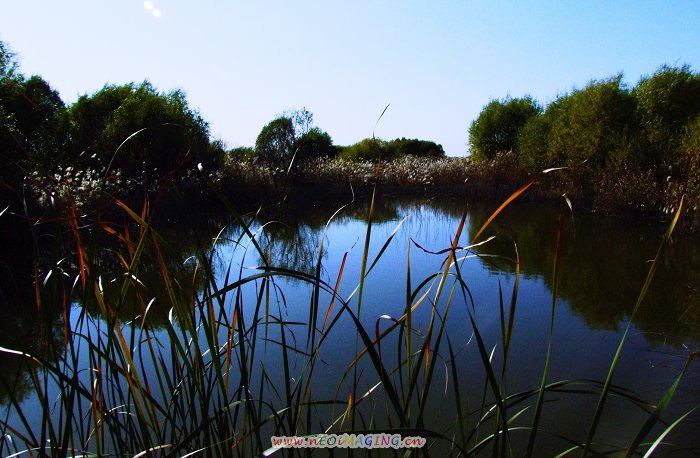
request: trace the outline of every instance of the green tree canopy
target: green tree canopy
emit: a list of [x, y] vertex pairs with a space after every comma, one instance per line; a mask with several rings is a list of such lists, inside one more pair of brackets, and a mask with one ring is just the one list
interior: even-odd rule
[[389, 155], [394, 152], [387, 149], [387, 142], [380, 139], [370, 138], [366, 138], [354, 144], [340, 148], [339, 157], [344, 160], [351, 161], [373, 161], [380, 158], [386, 160], [393, 159]]
[[317, 158], [334, 156], [338, 153], [332, 142], [330, 135], [317, 127], [313, 127], [313, 114], [303, 107], [301, 110], [289, 111], [280, 115], [263, 127], [256, 140], [255, 151], [259, 160], [271, 167], [279, 167], [287, 168], [293, 157], [298, 165]]
[[179, 90], [163, 93], [157, 92], [150, 83], [145, 82], [139, 85], [131, 84], [117, 86], [109, 85], [92, 95], [83, 95], [69, 110], [74, 152], [82, 161], [102, 167], [109, 166], [113, 169], [120, 169], [125, 175], [138, 180], [146, 187], [150, 187], [168, 174], [180, 168], [193, 168], [201, 164], [203, 168], [214, 169], [220, 162], [222, 153], [221, 149], [210, 143], [208, 125], [197, 112], [189, 108], [184, 93]]
[[401, 138], [387, 142], [386, 148], [391, 151], [387, 156], [394, 157], [398, 157], [407, 155], [411, 155], [419, 157], [429, 157], [434, 158], [445, 157], [443, 146], [427, 140]]
[[630, 92], [622, 83], [622, 74], [605, 80], [590, 82], [586, 87], [563, 96], [547, 108], [546, 114], [551, 121], [551, 128], [548, 135], [548, 160], [551, 165], [561, 165], [576, 166], [587, 160], [590, 166], [600, 167], [613, 162], [617, 163], [628, 160], [632, 153], [630, 149], [630, 137], [635, 127], [635, 107], [634, 100]]
[[542, 109], [536, 101], [527, 95], [522, 98], [513, 98], [507, 97], [502, 100], [493, 100], [486, 105], [477, 118], [472, 123], [469, 129], [469, 141], [471, 156], [477, 160], [489, 160], [494, 158], [497, 153], [513, 151], [517, 154], [519, 134], [529, 119], [541, 113]]
[[12, 51], [9, 46], [4, 43], [5, 42], [0, 41], [0, 79], [10, 78], [13, 77], [15, 71], [17, 66], [15, 55]]
[[257, 157], [264, 163], [271, 167], [287, 164], [291, 159], [294, 153], [294, 147], [296, 140], [296, 136], [294, 123], [291, 117], [281, 116], [276, 118], [263, 127], [256, 140], [255, 149]]
[[548, 155], [548, 145], [550, 132], [560, 110], [561, 99], [553, 101], [544, 113], [531, 117], [523, 127], [518, 138], [518, 160], [521, 165], [530, 170], [541, 170], [552, 165]]
[[296, 141], [296, 161], [300, 163], [316, 159], [332, 157], [336, 156], [337, 150], [333, 144], [332, 140], [329, 134], [317, 127], [313, 127]]
[[407, 155], [411, 155], [419, 157], [437, 158], [446, 156], [442, 146], [431, 141], [425, 140], [400, 138], [389, 141], [373, 138], [366, 138], [352, 145], [339, 148], [339, 157], [344, 160], [353, 161], [374, 161], [379, 159], [386, 160], [393, 160]]
[[650, 76], [642, 78], [632, 93], [636, 99], [644, 144], [641, 151], [644, 160], [647, 166], [659, 165], [676, 167], [678, 163], [680, 142], [686, 125], [700, 113], [700, 74], [692, 72], [689, 66], [685, 65], [680, 67], [663, 66]]

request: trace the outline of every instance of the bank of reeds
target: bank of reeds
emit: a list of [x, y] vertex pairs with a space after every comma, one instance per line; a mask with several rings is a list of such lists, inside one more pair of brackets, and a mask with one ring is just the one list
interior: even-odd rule
[[[322, 280], [323, 236], [314, 272], [308, 273], [275, 266], [258, 243], [253, 219], [237, 213], [217, 187], [211, 188], [229, 210], [236, 229], [218, 235], [213, 242], [226, 241], [243, 261], [215, 260], [211, 239], [196, 240], [196, 255], [180, 264], [165, 261], [172, 248], [153, 223], [148, 204], [137, 210], [115, 200], [129, 224], [98, 218], [84, 222], [72, 205], [65, 228], [71, 234], [72, 256], [35, 275], [37, 308], [59, 311], [63, 343], [38, 352], [31, 346], [0, 349], [20, 360], [35, 400], [31, 406], [18, 397], [2, 377], [11, 398], [1, 420], [0, 456], [235, 456], [306, 455], [307, 450], [281, 450], [270, 445], [270, 436], [308, 436], [324, 433], [367, 433], [379, 431], [428, 438], [426, 449], [400, 451], [405, 455], [502, 456], [536, 456], [541, 445], [555, 440], [565, 444], [559, 454], [648, 456], [664, 444], [664, 438], [694, 410], [669, 420], [664, 415], [694, 354], [662, 399], [647, 402], [613, 383], [629, 328], [651, 284], [663, 251], [683, 210], [681, 201], [638, 296], [638, 300], [604, 380], [552, 380], [548, 371], [556, 321], [557, 283], [561, 245], [568, 204], [563, 197], [556, 239], [548, 349], [539, 386], [516, 392], [508, 390], [507, 376], [516, 362], [508, 358], [518, 310], [519, 261], [515, 252], [516, 277], [512, 291], [499, 291], [500, 331], [496, 356], [480, 331], [463, 262], [474, 255], [473, 245], [486, 243], [488, 226], [506, 206], [529, 190], [546, 172], [524, 181], [490, 217], [467, 245], [462, 242], [467, 215], [466, 206], [450, 245], [431, 254], [442, 259], [441, 269], [424, 279], [411, 278], [411, 251], [422, 247], [407, 248], [406, 265], [387, 267], [405, 273], [404, 313], [399, 316], [378, 317], [373, 327], [362, 316], [366, 278], [382, 265], [382, 256], [394, 235], [383, 241], [376, 255], [369, 256], [376, 194], [371, 194], [358, 283], [349, 295], [342, 295], [345, 261], [329, 280]], [[582, 438], [566, 437], [542, 427], [542, 416], [557, 414], [544, 405], [575, 394], [598, 398], [588, 431]], [[445, 325], [457, 308], [466, 310], [478, 357], [471, 364], [481, 369], [484, 395], [472, 400], [456, 363], [455, 336], [450, 336]], [[597, 443], [601, 417], [611, 397], [647, 412], [647, 419], [624, 447]], [[326, 385], [324, 350], [341, 328], [351, 329], [355, 339], [343, 346], [350, 360], [332, 391], [318, 389]], [[283, 285], [290, 279], [309, 287], [302, 319], [290, 320]], [[103, 277], [97, 233], [114, 238], [113, 254], [122, 272]], [[432, 403], [452, 403], [455, 412], [446, 429], [436, 430], [427, 408]], [[166, 297], [156, 294], [144, 275], [146, 259], [154, 260]], [[419, 308], [430, 310], [428, 328], [417, 331], [412, 318]], [[438, 370], [449, 372], [450, 391], [434, 383]], [[395, 172], [391, 176], [426, 183], [428, 178]], [[118, 318], [125, 307], [141, 311], [128, 321]], [[168, 319], [154, 327], [150, 318], [158, 313]], [[451, 174], [449, 166], [444, 171], [437, 162], [434, 173]], [[215, 262], [223, 275], [223, 282], [215, 274]], [[332, 168], [326, 167], [327, 179], [333, 181]]]
[[[211, 176], [233, 198], [238, 194], [259, 196], [265, 189], [268, 197], [280, 197], [275, 191], [293, 189], [300, 191], [307, 189], [329, 193], [348, 193], [348, 189], [371, 191], [376, 184], [393, 192], [420, 194], [461, 193], [466, 185], [471, 197], [489, 199], [505, 199], [536, 174], [523, 168], [512, 153], [504, 153], [487, 162], [475, 162], [468, 158], [423, 158], [408, 156], [385, 162], [344, 161], [338, 158], [317, 160], [288, 170], [281, 168], [274, 170], [251, 163], [228, 160], [222, 169]], [[680, 228], [683, 232], [697, 234], [700, 230], [700, 182], [697, 178], [681, 182], [656, 170], [640, 171], [626, 166], [597, 170], [584, 164], [541, 178], [537, 187], [529, 191], [525, 199], [556, 201], [562, 194], [566, 194], [580, 209], [605, 214], [631, 214], [667, 218], [673, 214], [682, 196], [686, 197], [686, 206]]]
[[[501, 153], [490, 161], [476, 162], [467, 157], [422, 158], [408, 155], [389, 161], [349, 161], [338, 158], [326, 158], [302, 163], [281, 165], [276, 167], [254, 161], [226, 157], [217, 170], [184, 169], [164, 187], [143, 188], [117, 171], [82, 171], [70, 167], [51, 177], [30, 176], [29, 183], [33, 198], [44, 208], [59, 203], [66, 207], [74, 203], [79, 212], [91, 211], [103, 204], [105, 192], [136, 206], [145, 192], [154, 200], [159, 200], [164, 213], [177, 211], [177, 204], [184, 198], [200, 203], [204, 198], [212, 207], [218, 204], [219, 198], [209, 192], [210, 182], [233, 202], [253, 208], [261, 204], [273, 204], [291, 194], [310, 192], [316, 195], [351, 195], [351, 190], [369, 195], [376, 184], [381, 189], [396, 193], [419, 194], [461, 193], [466, 184], [471, 197], [489, 199], [504, 199], [516, 190], [518, 186], [536, 174], [523, 168], [513, 153]], [[670, 217], [682, 195], [686, 197], [687, 203], [680, 230], [697, 234], [700, 230], [700, 182], [697, 177], [682, 182], [657, 170], [640, 171], [626, 166], [596, 169], [585, 164], [569, 168], [560, 173], [542, 178], [536, 188], [522, 198], [540, 200], [555, 200], [564, 193], [582, 210], [608, 214], [632, 213], [652, 217]]]

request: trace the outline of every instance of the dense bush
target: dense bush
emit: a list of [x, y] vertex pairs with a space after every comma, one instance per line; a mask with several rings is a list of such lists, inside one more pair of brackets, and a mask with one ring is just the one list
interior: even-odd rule
[[[687, 66], [675, 67], [663, 66], [653, 74], [642, 78], [635, 87], [630, 89], [622, 83], [622, 75], [591, 82], [584, 87], [559, 96], [540, 113], [530, 114], [523, 126], [519, 117], [507, 115], [514, 102], [510, 99], [491, 101], [472, 125], [470, 132], [471, 156], [512, 171], [495, 175], [512, 175], [513, 159], [522, 170], [532, 173], [549, 167], [566, 166], [572, 168], [560, 178], [545, 178], [546, 193], [564, 192], [596, 210], [607, 211], [636, 210], [669, 213], [684, 194], [688, 197], [688, 211], [697, 215], [700, 179], [700, 161], [697, 156], [700, 132], [700, 75]], [[514, 151], [504, 163], [503, 151]], [[686, 220], [695, 221], [697, 216], [688, 216]], [[517, 147], [511, 147], [513, 136]]]
[[247, 162], [253, 160], [255, 157], [255, 150], [253, 147], [239, 146], [232, 149], [228, 151], [228, 156], [226, 157], [239, 161], [243, 161]]
[[16, 186], [22, 178], [30, 171], [37, 168], [47, 174], [51, 168], [62, 161], [68, 138], [65, 119], [65, 106], [58, 94], [46, 81], [36, 75], [28, 78], [18, 72], [14, 56], [7, 46], [0, 42], [0, 157], [4, 170], [2, 176], [8, 182], [8, 186]]
[[583, 90], [576, 90], [562, 98], [561, 102], [553, 107], [553, 121], [549, 132], [547, 158], [551, 164], [576, 166], [586, 161], [592, 168], [601, 168], [616, 162], [625, 162], [632, 153], [629, 149], [630, 141], [630, 132], [634, 127], [635, 108], [634, 101], [630, 93], [621, 83], [621, 75], [606, 80], [590, 82]]
[[296, 135], [294, 123], [290, 117], [280, 116], [264, 126], [256, 139], [255, 150], [258, 160], [266, 164], [270, 167], [281, 166], [285, 166], [291, 159], [294, 153], [294, 146], [296, 139]]
[[638, 153], [647, 167], [659, 165], [665, 169], [672, 167], [675, 174], [679, 165], [681, 140], [687, 125], [700, 113], [700, 74], [692, 72], [688, 66], [676, 67], [663, 66], [652, 75], [641, 79], [633, 92], [638, 108], [638, 114], [640, 121], [640, 136], [643, 141]]
[[606, 168], [646, 171], [654, 169], [667, 170], [670, 166], [675, 178], [681, 172], [681, 141], [688, 124], [700, 113], [700, 75], [691, 71], [688, 66], [676, 67], [663, 66], [652, 75], [642, 78], [635, 88], [630, 89], [622, 83], [622, 75], [591, 82], [583, 88], [561, 95], [540, 112], [539, 105], [530, 98], [495, 100], [486, 105], [469, 130], [469, 140], [472, 158], [492, 160], [496, 153], [512, 150], [516, 153], [522, 166], [531, 169], [553, 166], [578, 166], [585, 162], [586, 166], [595, 170]]
[[502, 100], [493, 100], [484, 107], [477, 119], [473, 121], [469, 129], [469, 141], [472, 157], [476, 160], [493, 160], [497, 154], [512, 151], [517, 155], [519, 147], [518, 140], [521, 131], [529, 119], [539, 114], [542, 110], [538, 103], [528, 96], [523, 98], [512, 98], [508, 97]]
[[434, 142], [425, 140], [401, 138], [389, 141], [373, 138], [367, 138], [349, 146], [341, 147], [339, 155], [342, 159], [349, 161], [375, 161], [379, 159], [386, 161], [391, 161], [406, 156], [411, 156], [429, 158], [441, 158], [446, 156], [442, 146]]
[[27, 194], [34, 177], [34, 171], [39, 170], [43, 176], [53, 172], [56, 166], [62, 162], [67, 140], [67, 133], [65, 121], [65, 107], [58, 94], [48, 83], [38, 76], [26, 77], [18, 71], [18, 67], [13, 52], [0, 41], [0, 266], [5, 259], [11, 258], [13, 250], [23, 251], [31, 248], [27, 246], [30, 227], [33, 222], [27, 213], [31, 213], [35, 206]]
[[309, 161], [322, 158], [331, 158], [337, 156], [337, 149], [333, 144], [332, 140], [329, 134], [317, 127], [313, 127], [307, 132], [302, 135], [296, 140], [295, 145], [296, 156], [295, 161], [299, 164], [303, 164]]
[[69, 110], [74, 159], [82, 168], [93, 167], [107, 167], [111, 170], [120, 170], [127, 176], [141, 183], [144, 188], [149, 189], [177, 170], [201, 167], [211, 169], [218, 167], [222, 158], [223, 150], [210, 142], [208, 125], [197, 112], [189, 108], [183, 92], [178, 90], [167, 93], [158, 93], [149, 82], [138, 85], [106, 86], [91, 96], [83, 95]]
[[379, 159], [386, 160], [394, 159], [391, 155], [395, 151], [390, 151], [386, 146], [386, 141], [380, 139], [370, 138], [366, 138], [354, 144], [340, 148], [339, 157], [344, 160], [349, 161], [374, 161]]
[[700, 114], [695, 119], [687, 124], [680, 141], [680, 155], [678, 163], [678, 178], [674, 180], [671, 175], [667, 175], [664, 185], [665, 187], [663, 209], [669, 214], [682, 196], [686, 196], [688, 203], [684, 222], [691, 232], [700, 233]]
[[386, 143], [386, 149], [390, 151], [386, 156], [393, 157], [400, 157], [409, 155], [418, 157], [437, 158], [445, 157], [445, 153], [442, 145], [437, 144], [434, 142], [425, 140], [400, 138], [390, 141]]
[[306, 162], [321, 158], [334, 157], [338, 153], [329, 134], [317, 127], [312, 127], [313, 121], [313, 114], [304, 108], [280, 115], [263, 127], [256, 140], [255, 153], [257, 160], [273, 170], [278, 168], [287, 170], [292, 160], [298, 165], [304, 165]]

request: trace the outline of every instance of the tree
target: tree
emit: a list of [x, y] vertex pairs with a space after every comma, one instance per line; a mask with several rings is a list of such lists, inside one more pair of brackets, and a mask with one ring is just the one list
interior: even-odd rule
[[17, 64], [14, 52], [4, 42], [0, 41], [0, 80], [13, 77], [17, 67]]
[[340, 151], [339, 156], [342, 159], [348, 161], [374, 161], [380, 159], [387, 160], [392, 158], [388, 155], [392, 152], [386, 148], [387, 142], [380, 139], [370, 138], [366, 138], [352, 145], [343, 147]]
[[283, 166], [289, 162], [294, 152], [294, 146], [296, 139], [294, 124], [291, 118], [282, 116], [275, 119], [264, 126], [257, 138], [255, 146], [256, 154], [259, 159], [270, 167]]
[[512, 151], [518, 153], [518, 138], [522, 129], [529, 119], [541, 113], [542, 109], [536, 101], [528, 96], [522, 98], [513, 98], [507, 97], [502, 100], [493, 100], [486, 105], [477, 118], [472, 123], [469, 129], [469, 141], [471, 156], [477, 160], [489, 160], [494, 158], [497, 153]]
[[556, 118], [558, 112], [557, 105], [558, 101], [554, 101], [547, 109], [545, 113], [532, 116], [523, 127], [518, 138], [518, 162], [525, 168], [531, 170], [541, 170], [548, 167], [551, 164], [548, 157], [548, 146], [549, 136], [553, 123]]
[[296, 160], [299, 164], [316, 159], [333, 157], [337, 155], [337, 150], [333, 143], [329, 134], [317, 127], [313, 127], [296, 141]]
[[14, 56], [7, 46], [0, 42], [0, 158], [4, 168], [3, 179], [8, 181], [8, 186], [17, 187], [22, 177], [37, 170], [44, 174], [51, 172], [57, 163], [63, 161], [68, 139], [64, 104], [57, 92], [41, 77], [35, 75], [28, 78], [18, 72]]
[[420, 157], [428, 157], [435, 158], [444, 157], [445, 153], [442, 146], [431, 141], [425, 140], [400, 138], [391, 141], [387, 143], [386, 148], [391, 151], [387, 156], [394, 157], [409, 155]]
[[150, 189], [169, 174], [179, 169], [201, 167], [211, 170], [219, 166], [223, 153], [222, 149], [210, 143], [208, 125], [197, 112], [189, 108], [184, 93], [179, 90], [163, 93], [157, 92], [149, 82], [138, 85], [107, 86], [90, 96], [82, 95], [69, 111], [75, 158], [99, 167], [109, 167], [113, 170], [120, 169], [126, 176], [140, 181], [146, 189]]
[[27, 79], [21, 76], [0, 83], [0, 98], [3, 109], [8, 115], [7, 121], [12, 123], [17, 132], [14, 146], [22, 150], [23, 164], [27, 169], [37, 170], [45, 174], [55, 169], [56, 165], [65, 161], [65, 152], [68, 142], [66, 116], [66, 108], [58, 93], [41, 77], [34, 75]]
[[244, 162], [252, 161], [255, 157], [255, 150], [253, 147], [239, 146], [240, 147], [235, 147], [228, 151], [228, 155], [232, 158], [237, 161], [246, 161]]
[[313, 114], [303, 107], [301, 110], [286, 112], [265, 125], [256, 139], [255, 152], [260, 161], [272, 168], [278, 167], [287, 168], [293, 158], [298, 163], [321, 157], [328, 157], [336, 154], [330, 137], [327, 133], [316, 127], [312, 127], [313, 123]]
[[547, 158], [550, 165], [555, 166], [563, 165], [576, 166], [586, 161], [588, 165], [597, 168], [629, 161], [633, 158], [631, 143], [632, 134], [635, 128], [634, 119], [635, 104], [631, 93], [622, 83], [622, 74], [605, 80], [590, 82], [586, 87], [561, 97], [546, 110], [545, 114], [552, 123], [548, 135], [548, 149]]
[[644, 145], [641, 150], [646, 166], [661, 165], [665, 168], [670, 167], [677, 168], [678, 164], [680, 142], [686, 125], [700, 113], [700, 74], [692, 72], [689, 66], [685, 65], [680, 67], [661, 66], [652, 76], [642, 78], [635, 88], [633, 92], [637, 105], [637, 111], [641, 126]]

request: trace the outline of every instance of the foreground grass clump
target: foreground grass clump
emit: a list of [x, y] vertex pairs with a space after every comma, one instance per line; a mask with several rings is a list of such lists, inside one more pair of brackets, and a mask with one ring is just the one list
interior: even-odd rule
[[[233, 227], [210, 237], [193, 235], [193, 257], [173, 260], [174, 247], [155, 227], [146, 205], [140, 213], [117, 201], [124, 220], [84, 220], [74, 213], [62, 229], [70, 231], [72, 254], [35, 277], [38, 307], [59, 312], [62, 340], [42, 352], [30, 347], [3, 348], [1, 352], [19, 359], [39, 407], [33, 408], [11, 393], [0, 443], [0, 454], [100, 455], [241, 456], [283, 453], [270, 447], [269, 436], [378, 431], [426, 437], [435, 455], [535, 456], [540, 445], [557, 436], [557, 431], [542, 430], [542, 417], [556, 413], [544, 403], [576, 393], [599, 398], [585, 439], [565, 438], [572, 452], [594, 455], [603, 453], [650, 454], [688, 413], [663, 424], [664, 414], [691, 360], [660, 402], [649, 404], [614, 384], [615, 371], [630, 326], [645, 297], [683, 206], [682, 201], [650, 269], [605, 380], [549, 380], [551, 337], [556, 325], [557, 281], [567, 201], [562, 199], [553, 266], [550, 341], [539, 386], [521, 392], [508, 391], [508, 368], [518, 363], [508, 359], [518, 302], [519, 259], [515, 255], [516, 279], [511, 294], [501, 294], [499, 351], [495, 358], [478, 327], [463, 263], [474, 255], [473, 246], [487, 242], [487, 228], [505, 207], [543, 177], [539, 175], [517, 190], [490, 216], [466, 246], [462, 241], [467, 217], [466, 207], [450, 245], [431, 254], [442, 261], [440, 269], [424, 279], [411, 278], [411, 250], [407, 251], [405, 309], [382, 325], [366, 322], [366, 277], [382, 265], [382, 255], [394, 236], [380, 242], [378, 254], [369, 256], [376, 199], [371, 197], [357, 284], [345, 295], [345, 261], [329, 280], [322, 276], [325, 238], [321, 238], [315, 269], [303, 272], [272, 264], [273, 254], [262, 250], [255, 218], [239, 214], [229, 207]], [[624, 448], [612, 448], [596, 442], [600, 419], [612, 396], [648, 411], [648, 419]], [[470, 400], [455, 357], [457, 351], [445, 325], [459, 307], [465, 309], [477, 348], [475, 365], [485, 381], [482, 399]], [[328, 387], [326, 350], [333, 340], [349, 328], [355, 340], [344, 343], [350, 361]], [[284, 287], [289, 280], [309, 287], [300, 319], [291, 319]], [[435, 430], [427, 408], [432, 403], [454, 403], [455, 414], [447, 430]], [[431, 316], [427, 328], [417, 332], [413, 315], [421, 308]], [[233, 256], [229, 259], [217, 259], [212, 244], [227, 243]], [[449, 372], [449, 390], [434, 381], [442, 370]], [[112, 257], [100, 254], [108, 247]]]

